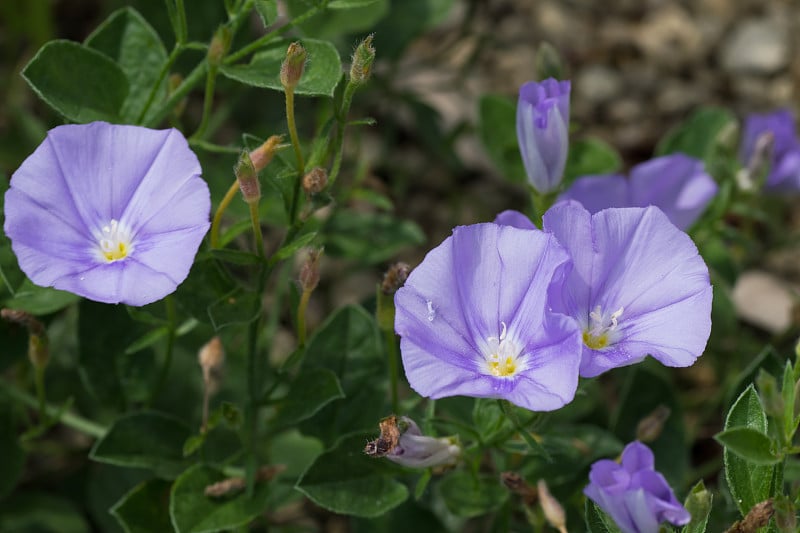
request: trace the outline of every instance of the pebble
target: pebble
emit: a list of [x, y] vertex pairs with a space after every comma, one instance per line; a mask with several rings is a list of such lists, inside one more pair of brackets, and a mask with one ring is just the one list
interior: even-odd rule
[[789, 48], [789, 35], [786, 27], [778, 21], [770, 19], [745, 20], [738, 24], [723, 45], [721, 52], [721, 62], [724, 69], [733, 74], [747, 74], [766, 75], [775, 73], [787, 67], [790, 59]]

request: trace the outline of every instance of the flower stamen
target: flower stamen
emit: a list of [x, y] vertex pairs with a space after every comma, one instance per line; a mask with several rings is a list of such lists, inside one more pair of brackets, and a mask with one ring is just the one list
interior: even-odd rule
[[606, 316], [598, 304], [589, 315], [589, 325], [583, 330], [582, 338], [585, 345], [591, 349], [598, 350], [605, 348], [616, 341], [619, 336], [619, 320], [625, 308], [621, 307], [606, 318]]
[[115, 219], [112, 219], [109, 224], [102, 226], [99, 237], [98, 236], [99, 255], [104, 262], [111, 263], [126, 258], [132, 251], [132, 245], [129, 232]]
[[485, 356], [487, 373], [496, 377], [509, 377], [514, 375], [518, 369], [518, 359], [521, 349], [517, 343], [507, 337], [507, 328], [505, 323], [501, 321], [502, 329], [500, 337], [489, 337], [487, 340], [488, 355]]

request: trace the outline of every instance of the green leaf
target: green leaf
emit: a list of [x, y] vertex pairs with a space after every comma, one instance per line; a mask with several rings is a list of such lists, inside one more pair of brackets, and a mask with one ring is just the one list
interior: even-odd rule
[[506, 178], [516, 183], [526, 183], [527, 179], [525, 170], [520, 153], [516, 132], [516, 103], [505, 96], [493, 95], [484, 95], [479, 101], [479, 108], [478, 131], [479, 137], [492, 161]]
[[795, 405], [796, 400], [795, 395], [795, 387], [794, 370], [791, 361], [787, 361], [784, 370], [781, 394], [783, 399], [784, 408], [783, 419], [783, 431], [789, 443], [792, 439], [797, 426], [794, 421]]
[[302, 435], [296, 428], [283, 432], [269, 439], [269, 456], [273, 464], [280, 464], [285, 466], [285, 470], [278, 474], [278, 478], [296, 479], [307, 470], [317, 457], [323, 453], [324, 447], [318, 439]]
[[167, 479], [173, 479], [188, 466], [183, 456], [183, 444], [192, 433], [182, 420], [163, 413], [152, 411], [145, 411], [122, 416], [117, 419], [103, 438], [96, 442], [90, 453], [90, 458], [99, 462], [129, 467], [136, 467], [150, 469], [158, 476]]
[[338, 310], [321, 325], [307, 345], [303, 373], [315, 368], [327, 369], [337, 376], [345, 396], [342, 400], [333, 401], [300, 426], [303, 433], [317, 437], [327, 443], [331, 443], [344, 433], [359, 429], [373, 429], [385, 414], [384, 406], [387, 383], [387, 369], [379, 332], [375, 319], [359, 306], [346, 306]]
[[[726, 478], [730, 491], [739, 510], [744, 516], [756, 504], [769, 498], [772, 490], [773, 466], [751, 464], [734, 453], [726, 447], [723, 453]], [[728, 412], [725, 424], [725, 430], [736, 428], [748, 428], [764, 434], [767, 432], [767, 418], [754, 387], [750, 385], [739, 397]]]
[[211, 323], [211, 318], [209, 314], [209, 307], [236, 290], [237, 285], [218, 262], [204, 257], [210, 257], [205, 254], [200, 254], [194, 264], [187, 278], [178, 288], [174, 294], [176, 301], [180, 304], [181, 308], [197, 320], [207, 324]]
[[702, 480], [694, 486], [684, 502], [684, 506], [689, 512], [691, 516], [690, 522], [681, 531], [681, 533], [705, 533], [709, 516], [712, 508], [713, 494], [706, 489]]
[[680, 152], [704, 160], [710, 157], [720, 134], [731, 124], [736, 122], [735, 116], [728, 109], [713, 107], [704, 107], [695, 111], [685, 122], [668, 132], [659, 142], [655, 150], [657, 156]]
[[[332, 97], [335, 89], [342, 76], [342, 67], [340, 58], [336, 49], [330, 42], [311, 39], [302, 39], [301, 43], [308, 53], [308, 60], [303, 74], [295, 90], [295, 94]], [[255, 54], [249, 64], [224, 66], [220, 67], [220, 73], [229, 78], [251, 86], [266, 88], [284, 92], [279, 76], [281, 65], [285, 57], [287, 49], [292, 40], [280, 40], [270, 44], [263, 50]]]
[[438, 485], [439, 492], [450, 512], [457, 516], [469, 518], [479, 516], [498, 509], [508, 498], [509, 492], [498, 480], [496, 476], [485, 474], [480, 474], [476, 477], [466, 470], [458, 470], [447, 475]]
[[263, 262], [265, 260], [258, 255], [247, 251], [230, 249], [213, 249], [208, 252], [210, 256], [220, 261], [232, 264], [241, 265], [255, 265]]
[[495, 399], [479, 398], [475, 400], [472, 415], [473, 425], [480, 435], [481, 441], [489, 443], [499, 434], [506, 433], [512, 430], [513, 426], [512, 422], [504, 415], [499, 403]]
[[230, 293], [220, 298], [208, 307], [208, 315], [215, 330], [218, 331], [225, 327], [238, 324], [247, 324], [258, 318], [260, 311], [258, 304], [262, 295], [240, 288], [238, 288]]
[[[157, 33], [142, 16], [138, 11], [131, 7], [126, 7], [113, 12], [85, 41], [86, 46], [101, 52], [116, 62], [127, 77], [130, 90], [120, 110], [120, 115], [123, 121], [129, 123], [137, 123], [150, 95], [152, 88], [158, 83], [153, 102], [160, 102], [167, 95], [167, 80], [165, 75], [159, 82], [159, 77], [167, 61], [167, 53]], [[151, 105], [149, 113], [143, 119], [143, 123], [155, 110], [155, 106]]]
[[52, 313], [60, 310], [80, 300], [80, 297], [72, 293], [55, 289], [50, 287], [41, 287], [34, 284], [27, 278], [15, 293], [14, 297], [9, 299], [4, 302], [3, 306], [7, 308], [26, 311], [35, 315], [43, 315]]
[[377, 517], [404, 502], [408, 496], [407, 488], [393, 478], [387, 460], [371, 458], [363, 453], [364, 443], [370, 439], [371, 434], [357, 433], [342, 438], [335, 447], [319, 456], [297, 482], [296, 488], [318, 505], [333, 512], [364, 517]]
[[12, 492], [24, 470], [26, 454], [19, 443], [17, 427], [16, 413], [10, 401], [0, 397], [0, 455], [3, 465], [3, 473], [0, 477], [0, 499]]
[[375, 4], [381, 0], [332, 0], [326, 5], [330, 9], [349, 9], [360, 8], [368, 6]]
[[278, 11], [277, 0], [256, 0], [255, 4], [255, 8], [265, 27], [265, 28], [270, 26], [278, 19]]
[[766, 435], [757, 430], [746, 427], [735, 427], [716, 434], [714, 438], [729, 450], [751, 463], [764, 465], [773, 464], [781, 461], [782, 457], [773, 453], [773, 441]]
[[324, 228], [324, 242], [326, 255], [333, 257], [342, 257], [354, 259], [366, 264], [375, 264], [389, 260], [406, 247], [422, 245], [425, 241], [425, 235], [419, 226], [411, 221], [399, 220], [390, 214], [352, 211], [343, 209], [336, 212], [328, 221]]
[[588, 533], [615, 533], [619, 531], [613, 523], [601, 509], [592, 501], [587, 498], [585, 505], [585, 520]]
[[621, 157], [613, 147], [599, 139], [588, 138], [575, 141], [570, 144], [564, 175], [568, 182], [580, 176], [607, 174], [618, 172], [622, 165]]
[[[306, 35], [312, 35], [319, 38], [334, 38], [373, 30], [376, 22], [386, 15], [390, 4], [389, 0], [378, 0], [359, 7], [354, 7], [335, 9], [324, 9], [308, 19], [304, 19], [300, 26]], [[305, 0], [287, 0], [286, 4], [291, 18], [296, 18], [309, 10], [309, 2]], [[359, 2], [359, 0], [352, 2], [345, 1], [341, 5]], [[338, 0], [333, 0], [327, 3], [329, 7]]]
[[170, 491], [171, 483], [158, 479], [151, 479], [136, 486], [119, 500], [109, 511], [117, 520], [126, 533], [174, 532], [170, 519], [168, 508], [165, 504], [168, 500]]
[[71, 501], [44, 493], [24, 492], [16, 492], [0, 503], [0, 531], [12, 533], [89, 533], [91, 530], [83, 515]]
[[293, 255], [296, 251], [312, 242], [317, 237], [317, 232], [309, 232], [299, 236], [289, 243], [286, 244], [276, 251], [271, 260], [282, 260], [287, 259]]
[[224, 498], [212, 498], [205, 495], [204, 491], [207, 486], [226, 479], [222, 472], [209, 466], [198, 464], [188, 469], [176, 479], [171, 492], [169, 510], [173, 525], [178, 533], [206, 533], [234, 529], [247, 524], [266, 510], [271, 487], [266, 483], [257, 483], [253, 495], [249, 496], [243, 491]]
[[45, 44], [23, 70], [22, 75], [40, 98], [70, 121], [84, 123], [100, 120], [119, 122], [121, 118], [120, 111], [129, 92], [128, 81], [122, 69], [113, 61], [103, 54], [74, 42], [63, 40], [54, 40]]
[[277, 406], [277, 414], [270, 425], [273, 429], [280, 428], [298, 423], [312, 416], [329, 403], [338, 399], [344, 398], [344, 393], [336, 376], [332, 371], [324, 368], [311, 368], [299, 374], [292, 384], [287, 396], [280, 401]]

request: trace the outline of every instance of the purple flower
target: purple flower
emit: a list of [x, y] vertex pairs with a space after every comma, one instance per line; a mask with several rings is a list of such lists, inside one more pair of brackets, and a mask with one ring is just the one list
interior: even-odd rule
[[529, 182], [539, 193], [544, 194], [554, 191], [561, 183], [566, 162], [568, 146], [569, 105], [570, 81], [560, 81], [550, 78], [541, 82], [527, 82], [520, 89], [517, 110], [516, 126], [519, 146]]
[[200, 164], [181, 133], [176, 130], [153, 130], [140, 127], [95, 122], [90, 124], [61, 126], [51, 130], [45, 140], [22, 164], [12, 177], [10, 187], [5, 196], [5, 232], [10, 239], [21, 268], [34, 283], [68, 291], [99, 302], [144, 305], [162, 298], [173, 291], [187, 276], [200, 243], [209, 226], [210, 198], [207, 185], [200, 177]]
[[758, 138], [767, 133], [772, 133], [774, 141], [772, 153], [770, 161], [771, 165], [770, 171], [766, 179], [765, 188], [774, 192], [800, 191], [800, 141], [797, 137], [793, 115], [787, 108], [766, 114], [753, 114], [747, 117], [745, 121], [740, 152], [741, 160], [747, 165], [754, 154]]
[[524, 230], [488, 223], [455, 228], [451, 236], [429, 253], [395, 295], [396, 312], [395, 329], [400, 336], [403, 363], [410, 386], [423, 396], [434, 398], [458, 395], [478, 397], [503, 398], [530, 410], [543, 411], [556, 409], [571, 401], [576, 390], [581, 349], [577, 324], [569, 317], [549, 311], [547, 302], [549, 289], [563, 281], [569, 257], [553, 236], [537, 231]]
[[639, 362], [649, 355], [668, 366], [679, 367], [689, 366], [702, 354], [710, 333], [712, 292], [707, 267], [689, 236], [676, 228], [659, 209], [655, 207], [608, 209], [592, 215], [577, 202], [564, 202], [555, 205], [544, 216], [544, 230], [552, 233], [571, 255], [574, 267], [567, 277], [559, 298], [551, 295], [552, 308], [575, 318], [580, 325], [584, 344], [580, 372], [582, 377], [594, 377], [610, 369]]
[[585, 176], [576, 180], [567, 191], [560, 196], [559, 200], [576, 200], [592, 213], [614, 207], [645, 207], [652, 205], [659, 207], [678, 228], [686, 230], [697, 220], [717, 192], [717, 185], [711, 176], [705, 172], [703, 162], [683, 154], [665, 155], [632, 167], [629, 180], [620, 175]]
[[616, 462], [606, 459], [598, 461], [593, 464], [589, 475], [590, 483], [584, 490], [585, 495], [594, 502], [615, 521], [623, 533], [658, 533], [660, 523], [667, 522], [679, 526], [687, 524], [691, 518], [689, 512], [679, 503], [664, 477], [654, 469], [654, 459], [652, 451], [642, 443], [636, 441], [627, 445], [622, 454], [621, 465]]
[[410, 418], [402, 416], [398, 425], [401, 432], [398, 444], [387, 453], [386, 457], [393, 462], [412, 468], [425, 468], [436, 466], [455, 465], [460, 455], [461, 449], [455, 438], [451, 437], [436, 438], [423, 435], [416, 423]]

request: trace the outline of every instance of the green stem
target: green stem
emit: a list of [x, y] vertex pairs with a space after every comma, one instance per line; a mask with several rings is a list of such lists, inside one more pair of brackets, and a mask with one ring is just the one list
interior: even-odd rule
[[204, 60], [196, 66], [176, 89], [157, 109], [144, 123], [145, 126], [150, 127], [158, 126], [177, 104], [184, 98], [185, 98], [192, 89], [203, 80], [208, 66], [207, 62]]
[[398, 357], [397, 342], [394, 331], [390, 330], [384, 330], [384, 336], [387, 350], [390, 374], [391, 399], [392, 413], [399, 413], [398, 386], [399, 377], [398, 362]]
[[166, 382], [169, 372], [173, 355], [176, 336], [176, 309], [175, 302], [172, 296], [168, 295], [164, 300], [166, 308], [168, 326], [167, 342], [165, 358], [157, 383], [150, 396], [147, 402], [148, 406], [153, 404]]
[[342, 104], [337, 119], [337, 126], [335, 143], [334, 148], [334, 159], [328, 181], [328, 187], [332, 187], [339, 173], [343, 156], [344, 134], [347, 118], [351, 105], [353, 96], [358, 85], [350, 82], [346, 86], [342, 100]]
[[[108, 428], [70, 412], [63, 412], [58, 420], [59, 422], [80, 432], [93, 437], [98, 438], [103, 437], [106, 433]], [[42, 409], [37, 399], [20, 389], [10, 384], [5, 383], [2, 388], [3, 393], [25, 405], [33, 409]], [[52, 417], [57, 417], [60, 409], [52, 404], [45, 404], [43, 416]]]
[[183, 0], [175, 0], [178, 29], [178, 34], [175, 36], [178, 43], [182, 44], [186, 42], [188, 38], [188, 28]]
[[259, 206], [257, 202], [248, 202], [251, 219], [254, 235], [256, 249], [259, 257], [263, 258], [265, 255], [264, 245], [259, 213]]
[[202, 139], [206, 131], [213, 103], [215, 84], [218, 70], [217, 66], [209, 65], [207, 71], [204, 99], [203, 111], [200, 124], [194, 134], [190, 137], [190, 141]]
[[306, 312], [312, 291], [303, 289], [297, 310], [297, 332], [299, 348], [305, 347], [306, 337]]
[[297, 167], [298, 173], [295, 184], [290, 210], [290, 223], [294, 224], [297, 219], [297, 214], [301, 189], [302, 180], [304, 173], [304, 160], [300, 143], [297, 131], [294, 109], [294, 89], [290, 87], [285, 87], [286, 118], [291, 141], [297, 161]]
[[238, 180], [234, 180], [233, 184], [232, 184], [221, 201], [217, 209], [213, 218], [210, 233], [210, 238], [211, 248], [219, 248], [219, 228], [222, 216], [233, 199], [239, 188]]
[[151, 89], [146, 102], [136, 121], [136, 124], [141, 124], [154, 101], [159, 88], [164, 80], [167, 74], [183, 50], [183, 46], [176, 43], [168, 58], [167, 62], [163, 65], [156, 82]]
[[425, 417], [423, 421], [423, 433], [426, 435], [433, 436], [433, 421], [435, 417], [435, 412], [436, 400], [432, 399], [428, 399], [426, 407]]
[[37, 394], [39, 412], [42, 413], [46, 425], [48, 417], [46, 406], [46, 397], [44, 376], [45, 374], [45, 366], [43, 365], [34, 364], [34, 377], [36, 394]]

